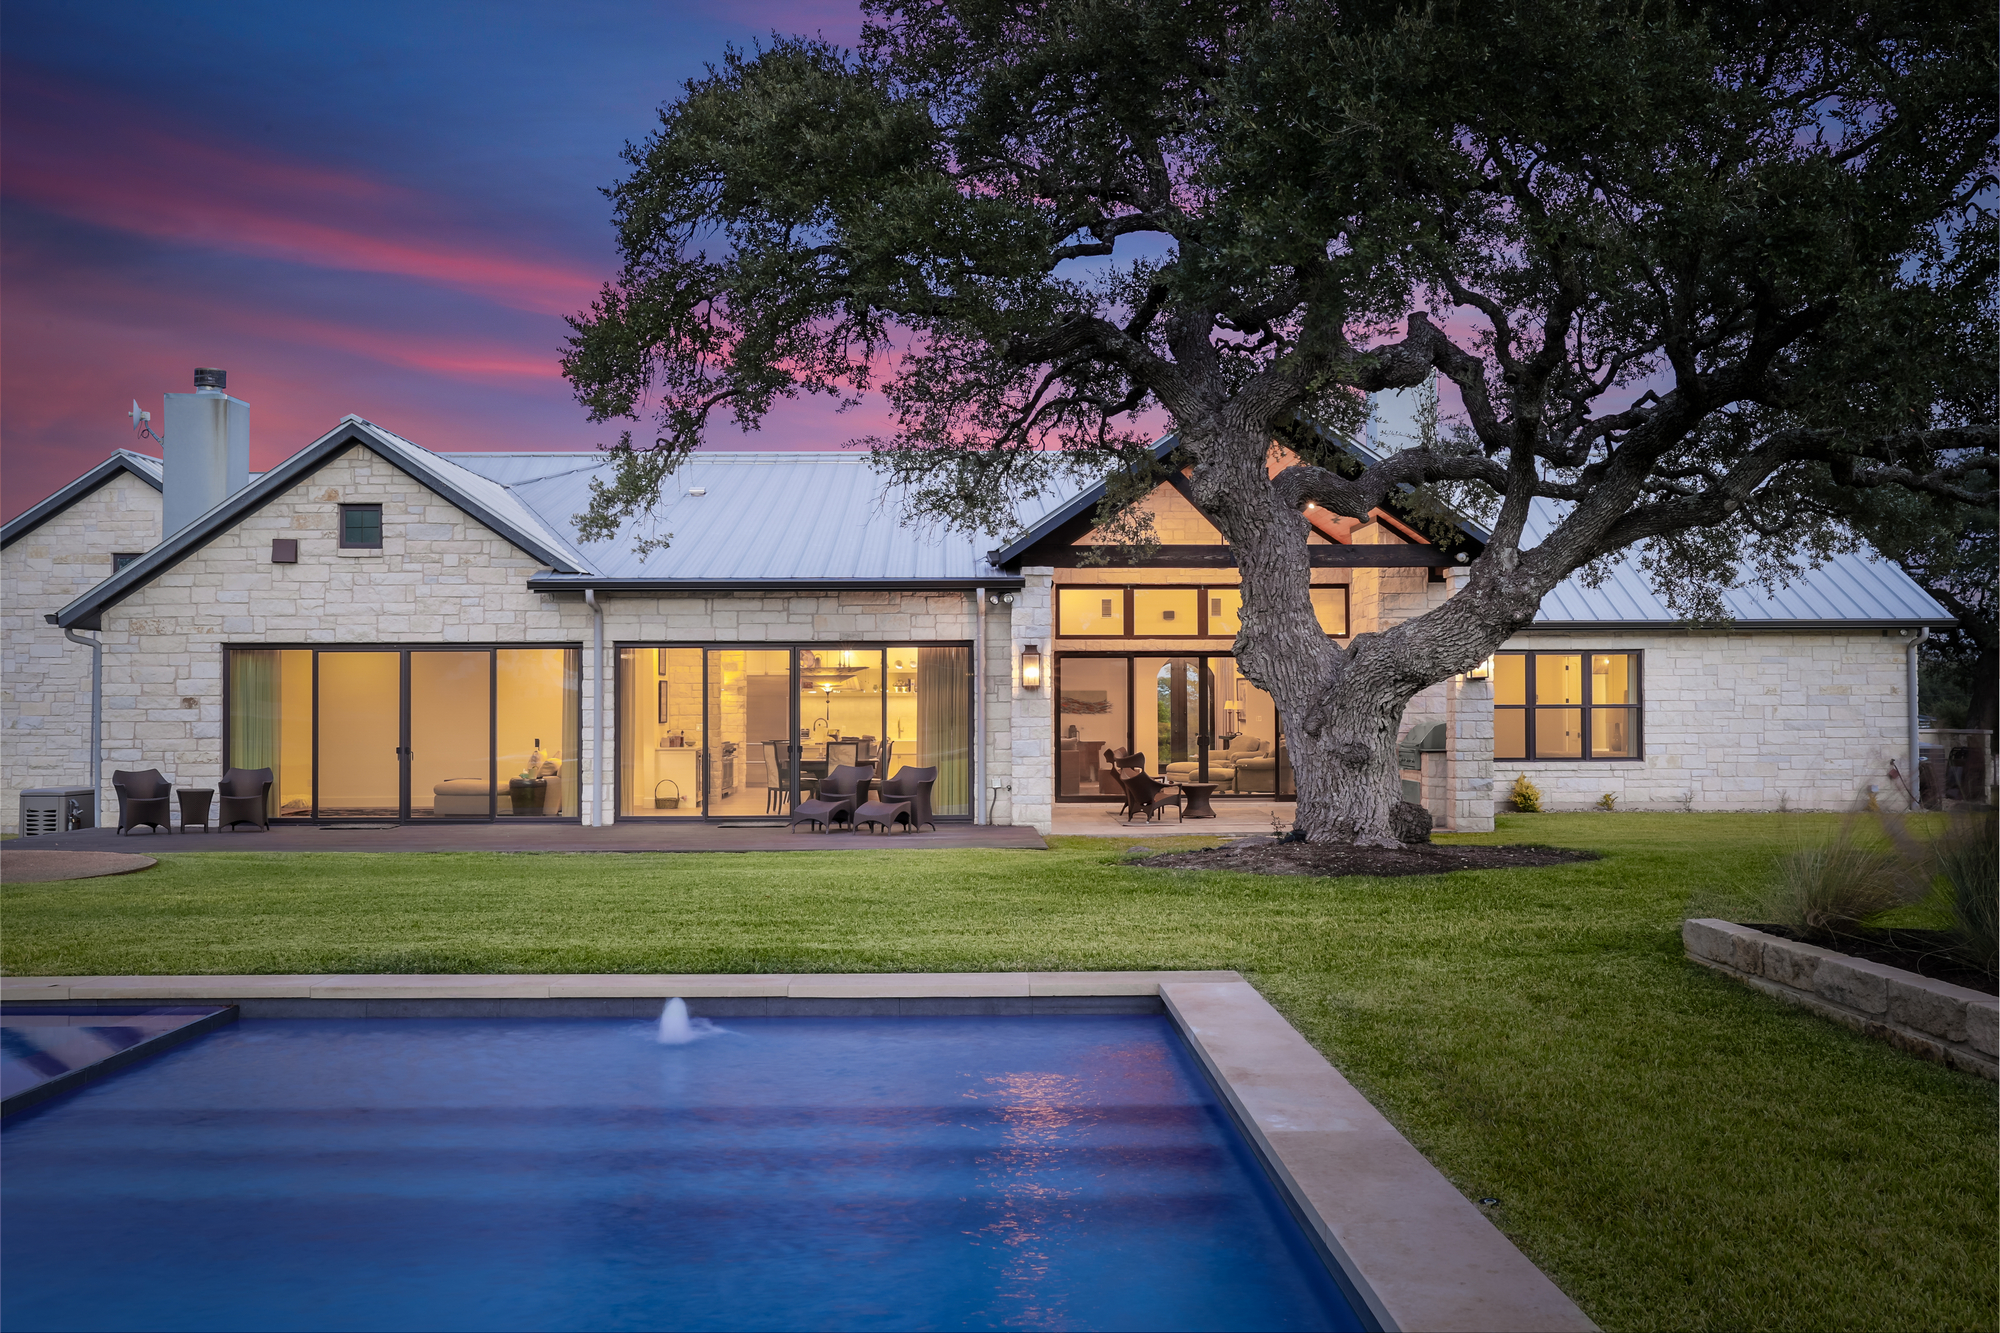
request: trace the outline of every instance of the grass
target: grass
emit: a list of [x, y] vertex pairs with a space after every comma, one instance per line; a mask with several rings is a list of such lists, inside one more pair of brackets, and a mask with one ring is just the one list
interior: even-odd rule
[[1752, 892], [1801, 838], [1830, 836], [1839, 821], [1818, 815], [1502, 815], [1498, 834], [1445, 839], [1594, 847], [1603, 860], [1544, 868], [1381, 880], [1280, 879], [1123, 866], [1118, 843], [1058, 837], [1048, 853], [984, 851], [703, 855], [339, 855], [171, 854], [143, 875], [6, 888], [0, 960], [12, 975], [373, 971], [799, 971], [1234, 968], [1246, 973], [1470, 1198], [1498, 1197], [1492, 1218], [1606, 1329], [1994, 1328], [1997, 1316], [1995, 1086], [1918, 1060], [1694, 967], [1682, 958], [1677, 929], [1691, 894]]

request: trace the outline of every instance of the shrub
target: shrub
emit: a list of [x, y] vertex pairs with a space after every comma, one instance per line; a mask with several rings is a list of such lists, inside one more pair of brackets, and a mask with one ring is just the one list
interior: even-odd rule
[[2000, 850], [1995, 847], [2000, 828], [1993, 816], [1978, 816], [1954, 821], [1932, 847], [1943, 909], [1963, 956], [1989, 974], [2000, 970], [2000, 946], [1996, 946], [1996, 915], [2000, 915]]
[[1780, 858], [1762, 908], [1766, 919], [1805, 931], [1841, 933], [1910, 899], [1909, 880], [1902, 861], [1893, 851], [1857, 845], [1851, 820], [1830, 843], [1802, 848]]
[[1615, 811], [1617, 796], [1612, 793], [1603, 793], [1595, 804], [1598, 809], [1608, 812]]
[[1517, 779], [1512, 789], [1511, 797], [1516, 810], [1522, 812], [1541, 812], [1541, 790], [1522, 773]]

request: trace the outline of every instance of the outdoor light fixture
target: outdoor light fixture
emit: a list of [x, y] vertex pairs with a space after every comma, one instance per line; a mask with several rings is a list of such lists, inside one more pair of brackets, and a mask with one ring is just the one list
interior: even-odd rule
[[1466, 678], [1472, 680], [1486, 680], [1490, 678], [1493, 670], [1493, 660], [1491, 655], [1466, 673]]
[[1038, 645], [1027, 645], [1023, 650], [1021, 658], [1021, 681], [1023, 689], [1036, 690], [1042, 686], [1042, 656]]

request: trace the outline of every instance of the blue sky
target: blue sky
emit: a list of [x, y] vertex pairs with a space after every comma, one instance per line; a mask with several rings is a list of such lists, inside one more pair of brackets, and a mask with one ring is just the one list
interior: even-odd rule
[[[186, 391], [195, 365], [221, 365], [253, 408], [253, 466], [287, 456], [351, 410], [435, 448], [591, 448], [616, 432], [587, 422], [555, 369], [565, 314], [580, 309], [617, 266], [603, 188], [620, 175], [619, 148], [652, 130], [657, 106], [732, 42], [746, 44], [776, 29], [852, 41], [859, 32], [856, 6], [756, 1], [724, 7], [666, 3], [106, 4], [89, 7], [16, 1], [1, 15], [0, 272], [7, 298], [0, 320], [0, 510], [10, 516], [125, 443], [130, 400], [158, 412], [160, 393]], [[755, 438], [714, 442], [772, 448], [829, 447], [873, 427], [819, 403], [782, 407]]]

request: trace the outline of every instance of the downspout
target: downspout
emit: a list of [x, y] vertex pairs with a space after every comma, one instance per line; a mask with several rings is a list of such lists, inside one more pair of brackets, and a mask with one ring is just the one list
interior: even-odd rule
[[974, 765], [972, 801], [974, 824], [988, 823], [981, 798], [986, 792], [987, 750], [989, 739], [985, 723], [987, 686], [986, 675], [986, 594], [983, 586], [974, 589], [976, 631], [974, 649], [974, 669], [975, 691], [973, 705]]
[[90, 744], [90, 780], [94, 804], [101, 804], [102, 672], [102, 641], [79, 636], [73, 629], [64, 628], [64, 635], [69, 641], [91, 648], [92, 664]]
[[592, 824], [599, 827], [607, 825], [603, 808], [604, 680], [603, 611], [597, 600], [594, 588], [584, 590], [584, 598], [593, 615], [593, 704], [592, 713], [593, 755], [591, 768]]
[[1923, 628], [1906, 646], [1907, 670], [1908, 781], [1912, 811], [1922, 808], [1919, 723], [1919, 676], [1918, 649], [1930, 636], [1929, 628]]

